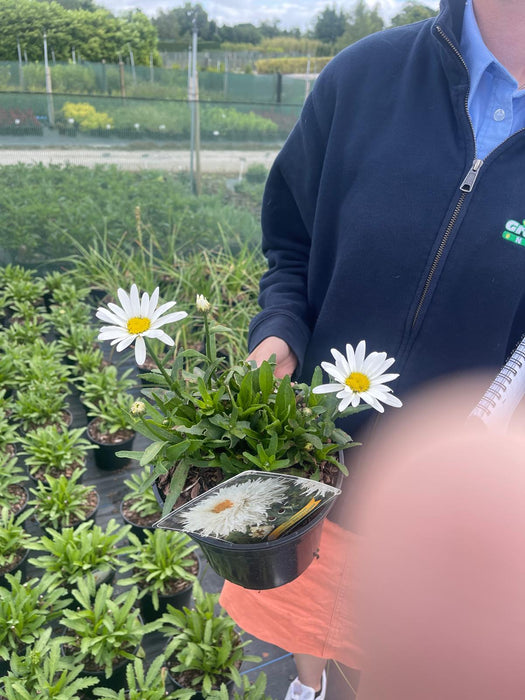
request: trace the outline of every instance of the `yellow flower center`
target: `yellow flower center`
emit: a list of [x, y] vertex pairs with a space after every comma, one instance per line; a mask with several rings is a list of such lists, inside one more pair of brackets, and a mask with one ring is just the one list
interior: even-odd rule
[[225, 500], [218, 503], [210, 510], [215, 513], [219, 513], [223, 511], [232, 507], [233, 507], [234, 503], [230, 500], [229, 499], [225, 499]]
[[364, 374], [360, 372], [353, 372], [346, 378], [345, 383], [351, 390], [355, 392], [360, 393], [367, 391], [370, 387], [370, 381], [368, 377]]
[[130, 334], [136, 335], [144, 332], [148, 330], [151, 326], [151, 322], [149, 318], [143, 317], [131, 317], [127, 322], [127, 329]]

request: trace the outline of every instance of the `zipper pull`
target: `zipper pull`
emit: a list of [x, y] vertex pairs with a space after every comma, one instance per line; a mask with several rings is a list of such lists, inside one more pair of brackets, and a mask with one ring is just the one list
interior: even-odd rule
[[460, 187], [460, 190], [464, 192], [471, 192], [473, 188], [481, 167], [484, 161], [481, 159], [474, 159], [473, 163], [471, 168], [467, 174]]

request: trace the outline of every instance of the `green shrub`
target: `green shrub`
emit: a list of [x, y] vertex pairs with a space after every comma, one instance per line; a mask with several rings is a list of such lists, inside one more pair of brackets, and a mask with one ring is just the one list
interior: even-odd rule
[[[256, 69], [259, 74], [275, 73], [279, 72], [283, 74], [306, 73], [308, 64], [308, 57], [280, 57], [276, 58], [260, 59], [255, 62]], [[327, 63], [331, 60], [331, 56], [325, 56], [310, 59], [310, 73], [317, 73], [321, 71]]]

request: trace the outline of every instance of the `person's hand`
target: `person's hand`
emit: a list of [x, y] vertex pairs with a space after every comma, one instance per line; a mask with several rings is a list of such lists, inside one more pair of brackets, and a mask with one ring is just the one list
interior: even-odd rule
[[265, 360], [267, 360], [274, 354], [276, 358], [275, 374], [280, 379], [286, 375], [292, 375], [297, 365], [297, 358], [287, 343], [281, 338], [275, 336], [271, 336], [264, 339], [250, 354], [247, 359], [255, 361], [258, 366]]

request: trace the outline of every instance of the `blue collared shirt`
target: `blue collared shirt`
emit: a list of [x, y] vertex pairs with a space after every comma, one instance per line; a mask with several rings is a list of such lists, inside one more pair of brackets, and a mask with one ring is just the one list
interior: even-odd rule
[[481, 35], [475, 16], [471, 0], [467, 0], [465, 10], [460, 49], [470, 74], [470, 90], [468, 102], [469, 110], [476, 137], [478, 158], [483, 158], [513, 133], [525, 127], [525, 89], [519, 90], [517, 82], [513, 77], [494, 56], [486, 46]]

